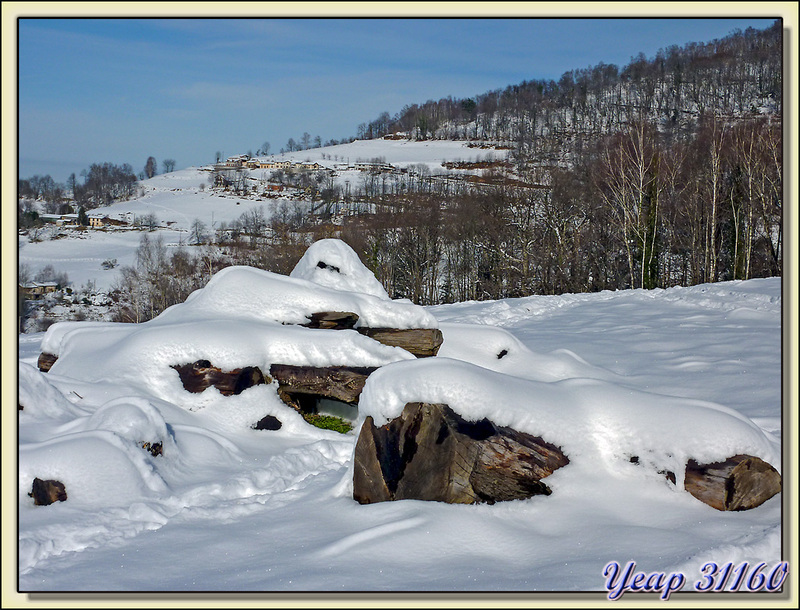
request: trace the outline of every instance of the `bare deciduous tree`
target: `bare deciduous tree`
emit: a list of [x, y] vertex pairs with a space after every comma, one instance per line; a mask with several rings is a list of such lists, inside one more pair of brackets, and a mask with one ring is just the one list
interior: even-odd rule
[[203, 243], [206, 238], [206, 234], [207, 228], [205, 223], [198, 218], [192, 222], [190, 231], [191, 237], [195, 244], [199, 245], [199, 244]]
[[154, 157], [150, 156], [147, 160], [144, 169], [144, 174], [147, 179], [154, 177], [157, 173], [157, 163]]

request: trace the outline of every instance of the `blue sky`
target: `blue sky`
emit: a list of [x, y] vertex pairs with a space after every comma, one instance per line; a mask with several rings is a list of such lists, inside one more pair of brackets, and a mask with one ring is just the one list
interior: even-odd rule
[[275, 153], [305, 132], [325, 140], [355, 136], [359, 123], [372, 121], [384, 110], [393, 115], [407, 105], [448, 96], [469, 97], [529, 79], [558, 78], [567, 70], [592, 66], [601, 62], [625, 66], [639, 51], [652, 58], [660, 48], [722, 38], [737, 28], [767, 28], [774, 19], [705, 18], [701, 19], [240, 19], [22, 19], [18, 23], [18, 76], [19, 176], [50, 174], [59, 183], [95, 162], [130, 163], [138, 174], [149, 156], [175, 159], [178, 168], [211, 163], [216, 150], [228, 156], [258, 149], [267, 140]]

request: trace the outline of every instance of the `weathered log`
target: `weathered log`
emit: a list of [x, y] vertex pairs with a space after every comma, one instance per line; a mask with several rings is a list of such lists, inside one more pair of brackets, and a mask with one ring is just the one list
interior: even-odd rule
[[522, 499], [541, 494], [548, 495], [552, 492], [541, 480], [570, 461], [559, 448], [537, 437], [505, 427], [496, 426], [486, 418], [477, 422], [467, 421], [445, 404], [408, 403], [399, 417], [381, 427], [376, 427], [372, 418], [368, 416], [363, 424], [356, 446], [354, 460], [354, 499], [363, 504], [392, 500], [415, 499], [467, 504]]
[[[376, 328], [363, 327], [355, 329], [360, 333], [386, 345], [400, 347], [419, 357], [426, 357], [435, 356], [443, 341], [443, 337], [440, 329], [410, 329]], [[330, 311], [326, 312], [317, 312], [308, 316], [310, 322], [301, 325], [310, 328], [333, 329], [337, 330], [354, 328], [360, 316], [352, 312], [343, 312]]]
[[43, 372], [48, 372], [51, 368], [58, 358], [59, 356], [43, 352], [39, 356], [37, 363], [39, 370]]
[[62, 482], [55, 480], [42, 480], [37, 477], [33, 479], [32, 490], [28, 495], [34, 499], [34, 504], [43, 506], [52, 504], [57, 501], [62, 502], [67, 500], [67, 496], [65, 486]]
[[349, 367], [343, 366], [317, 367], [273, 364], [270, 369], [270, 375], [278, 381], [279, 387], [278, 392], [283, 401], [298, 410], [302, 410], [293, 398], [296, 395], [308, 395], [316, 397], [328, 398], [351, 404], [357, 403], [368, 376], [375, 371], [377, 367]]
[[439, 329], [402, 329], [380, 328], [364, 328], [355, 329], [360, 333], [386, 345], [400, 347], [419, 357], [431, 357], [436, 355], [443, 341], [443, 335]]
[[747, 510], [757, 507], [781, 491], [782, 487], [781, 476], [774, 467], [757, 457], [745, 455], [736, 455], [724, 461], [707, 464], [699, 464], [694, 460], [689, 460], [686, 467], [684, 488], [696, 498], [720, 511], [736, 511]]
[[352, 329], [358, 321], [359, 316], [352, 312], [319, 312], [309, 315], [309, 323], [301, 325], [309, 328], [342, 330], [343, 329]]
[[177, 371], [184, 387], [188, 392], [199, 393], [211, 386], [216, 387], [222, 394], [227, 396], [240, 394], [243, 390], [258, 384], [268, 383], [272, 381], [265, 377], [258, 367], [249, 367], [239, 368], [226, 372], [214, 366], [207, 360], [200, 360], [186, 365], [175, 365], [171, 367]]

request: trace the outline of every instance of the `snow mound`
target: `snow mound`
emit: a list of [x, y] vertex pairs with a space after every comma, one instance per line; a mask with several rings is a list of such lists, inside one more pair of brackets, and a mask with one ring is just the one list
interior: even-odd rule
[[312, 244], [307, 250], [290, 274], [290, 277], [304, 279], [326, 287], [342, 290], [369, 294], [385, 300], [389, 299], [388, 295], [382, 285], [377, 280], [371, 271], [364, 266], [353, 249], [344, 242], [338, 239], [322, 239]]
[[210, 388], [198, 395], [185, 392], [174, 365], [183, 365], [203, 359], [224, 370], [254, 366], [266, 373], [272, 364], [288, 364], [306, 366], [380, 366], [394, 361], [414, 358], [410, 353], [400, 348], [386, 346], [353, 331], [309, 329], [300, 326], [282, 325], [267, 321], [258, 322], [218, 318], [210, 321], [191, 320], [183, 322], [177, 319], [171, 325], [163, 322], [134, 325], [120, 325], [125, 332], [112, 333], [113, 340], [98, 341], [95, 328], [75, 328], [62, 335], [61, 355], [51, 368], [52, 374], [90, 382], [112, 382], [146, 390], [153, 396], [193, 410], [207, 405], [209, 400], [220, 395], [216, 389]]
[[754, 455], [779, 468], [780, 446], [753, 422], [733, 410], [717, 404], [648, 393], [599, 380], [570, 378], [555, 382], [540, 382], [492, 371], [476, 365], [448, 358], [438, 358], [394, 363], [377, 370], [368, 378], [359, 402], [359, 418], [371, 416], [378, 427], [397, 417], [408, 402], [445, 403], [470, 422], [486, 418], [496, 424], [532, 434], [560, 446], [573, 464], [584, 468], [605, 468], [612, 471], [635, 456], [655, 469], [675, 472], [681, 489], [685, 464], [690, 458], [706, 464], [740, 454]]
[[51, 325], [45, 333], [41, 345], [42, 352], [58, 356], [62, 353], [61, 346], [68, 335], [73, 331], [92, 333], [98, 343], [98, 347], [113, 341], [119, 336], [127, 334], [131, 326], [111, 322], [77, 321], [63, 321]]
[[535, 353], [510, 332], [499, 327], [477, 324], [449, 323], [441, 323], [440, 327], [444, 340], [437, 356], [456, 359], [483, 367], [490, 370], [537, 381], [549, 382], [572, 378], [586, 378], [611, 379], [615, 376], [609, 371], [593, 366], [569, 350], [560, 349], [547, 354]]
[[[357, 332], [304, 328], [313, 313], [329, 311], [353, 312], [359, 316], [357, 326], [376, 328], [436, 328], [439, 322], [423, 308], [407, 301], [392, 301], [348, 245], [338, 240], [323, 240], [311, 247], [296, 271], [296, 275], [316, 278], [289, 277], [249, 267], [228, 267], [215, 274], [204, 288], [194, 292], [183, 303], [172, 306], [150, 321], [138, 324], [65, 322], [52, 325], [42, 339], [42, 351], [59, 357], [51, 368], [51, 374], [91, 383], [107, 382], [146, 390], [148, 395], [193, 410], [208, 406], [218, 392], [213, 387], [198, 395], [185, 392], [175, 367], [203, 359], [227, 371], [254, 365], [266, 373], [273, 363], [307, 366], [379, 366], [414, 357], [404, 349], [384, 345]], [[326, 261], [326, 269], [319, 266], [319, 261]], [[363, 285], [370, 293], [356, 290]]]
[[45, 442], [28, 444], [19, 449], [19, 497], [21, 506], [33, 505], [33, 501], [27, 498], [34, 478], [59, 480], [64, 484], [70, 506], [123, 506], [168, 492], [167, 486], [148, 460], [149, 455], [142, 448], [112, 432], [101, 430], [88, 430], [83, 432], [61, 435]]
[[79, 414], [79, 410], [47, 379], [46, 375], [29, 364], [20, 362], [19, 367], [18, 387], [19, 395], [18, 400], [23, 409], [20, 414], [21, 420], [38, 419], [47, 419], [55, 421], [67, 421]]
[[114, 399], [95, 412], [88, 418], [87, 429], [106, 430], [111, 431], [124, 439], [139, 445], [146, 443], [170, 444], [171, 437], [168, 433], [166, 423], [161, 413], [146, 400], [138, 397]]
[[190, 320], [233, 319], [252, 321], [269, 321], [284, 324], [305, 324], [313, 313], [327, 311], [350, 311], [359, 315], [358, 326], [400, 328], [437, 328], [438, 324], [435, 318], [423, 308], [406, 301], [389, 300], [366, 293], [324, 286], [301, 278], [285, 276], [249, 267], [233, 266], [224, 269], [215, 274], [204, 288], [191, 294], [184, 303], [171, 307], [147, 324], [158, 325]]

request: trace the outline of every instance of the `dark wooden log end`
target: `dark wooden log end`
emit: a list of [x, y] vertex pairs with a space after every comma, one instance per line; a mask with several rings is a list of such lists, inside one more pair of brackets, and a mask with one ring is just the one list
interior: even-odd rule
[[354, 499], [363, 504], [390, 500], [415, 499], [456, 503], [485, 503], [528, 498], [534, 495], [549, 495], [552, 491], [541, 480], [570, 461], [559, 448], [537, 437], [508, 428], [497, 426], [487, 419], [474, 422], [467, 421], [445, 404], [408, 403], [401, 416], [378, 428], [370, 417], [364, 421], [356, 446], [354, 461]]
[[354, 472], [354, 499], [361, 504], [367, 504], [392, 500], [392, 495], [388, 488], [379, 458], [383, 453], [380, 448], [380, 443], [377, 439], [377, 428], [372, 417], [367, 416], [360, 432], [355, 451]]
[[341, 271], [339, 267], [326, 263], [323, 261], [318, 261], [317, 266], [318, 268], [323, 269], [327, 269], [337, 273], [341, 273]]
[[327, 398], [351, 404], [357, 404], [359, 397], [369, 375], [376, 370], [376, 367], [352, 367], [342, 366], [320, 367], [301, 366], [280, 364], [273, 364], [270, 368], [270, 376], [279, 382], [278, 394], [285, 403], [299, 411], [304, 411], [302, 406], [303, 396], [307, 396], [315, 398]]
[[267, 415], [252, 426], [253, 429], [258, 430], [266, 430], [273, 431], [281, 429], [282, 423], [279, 419], [271, 415]]
[[38, 358], [37, 365], [40, 371], [44, 372], [48, 372], [57, 360], [59, 356], [43, 352], [42, 352]]
[[686, 467], [684, 488], [699, 500], [720, 511], [736, 511], [752, 509], [762, 504], [781, 491], [782, 483], [781, 476], [774, 467], [757, 457], [745, 455], [736, 455], [724, 461], [707, 464], [700, 464], [694, 460], [689, 460]]
[[339, 330], [352, 329], [358, 321], [359, 316], [352, 312], [318, 312], [309, 315], [309, 322], [302, 325], [306, 327], [317, 329], [328, 329]]
[[271, 379], [265, 377], [259, 367], [246, 367], [234, 369], [226, 372], [213, 365], [207, 360], [202, 359], [189, 364], [172, 366], [178, 373], [184, 388], [188, 391], [194, 393], [199, 393], [211, 386], [216, 387], [222, 394], [227, 396], [239, 394], [246, 389], [255, 385], [271, 383]]
[[56, 480], [43, 480], [38, 478], [34, 478], [32, 486], [32, 490], [28, 495], [34, 499], [35, 505], [46, 506], [58, 502], [62, 502], [67, 500], [67, 494], [65, 489], [65, 485], [61, 482]]

